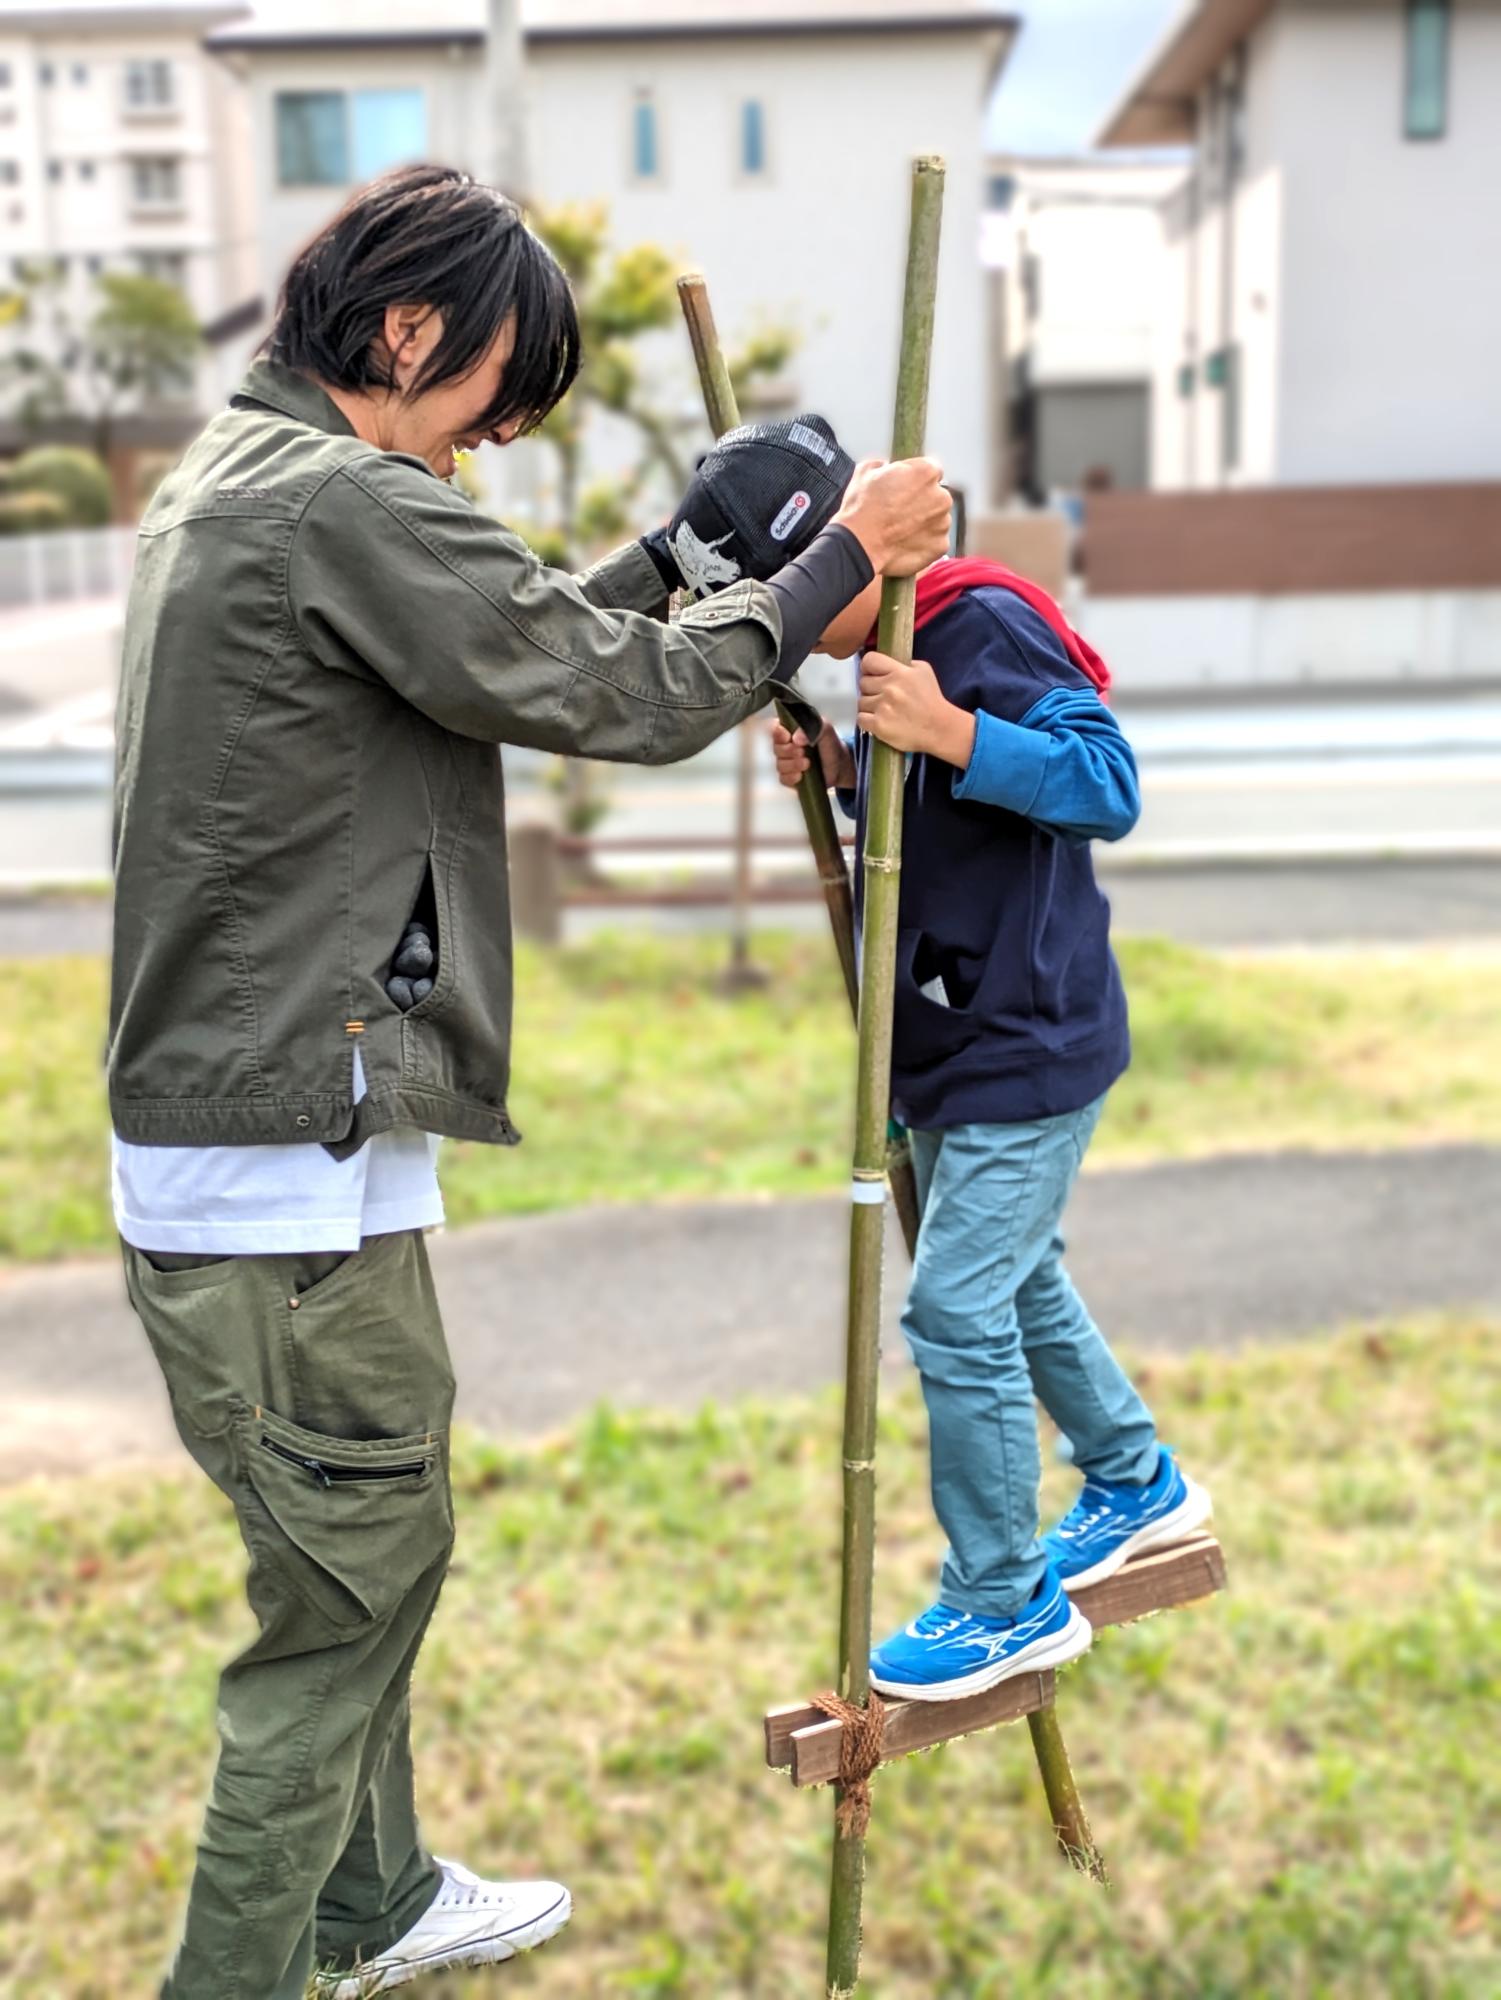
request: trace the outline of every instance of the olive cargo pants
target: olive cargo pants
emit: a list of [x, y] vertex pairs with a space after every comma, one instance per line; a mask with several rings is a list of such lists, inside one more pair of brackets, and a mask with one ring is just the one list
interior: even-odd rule
[[440, 1877], [417, 1829], [408, 1730], [408, 1680], [449, 1561], [453, 1536], [447, 1453], [454, 1383], [421, 1232], [367, 1238], [357, 1254], [233, 1257], [209, 1263], [124, 1249], [128, 1291], [165, 1376], [178, 1429], [191, 1455], [233, 1503], [249, 1559], [247, 1590], [260, 1635], [222, 1674], [218, 1709], [220, 1750], [179, 1950], [162, 1990], [163, 2000], [301, 2000], [313, 1966], [371, 1957], [406, 1933], [434, 1899]]

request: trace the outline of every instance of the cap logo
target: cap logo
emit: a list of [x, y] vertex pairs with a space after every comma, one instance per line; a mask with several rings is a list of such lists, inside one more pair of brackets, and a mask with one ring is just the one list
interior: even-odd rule
[[836, 454], [834, 450], [824, 438], [808, 426], [794, 420], [789, 427], [788, 436], [790, 442], [796, 443], [810, 451], [826, 465], [833, 464]]
[[668, 542], [688, 591], [697, 596], [707, 595], [717, 587], [735, 582], [741, 576], [741, 567], [735, 559], [718, 553], [724, 544], [732, 538], [729, 532], [711, 542], [704, 542], [685, 520]]
[[786, 540], [811, 504], [807, 491], [800, 490], [792, 495], [771, 523], [769, 531], [772, 538], [778, 542]]

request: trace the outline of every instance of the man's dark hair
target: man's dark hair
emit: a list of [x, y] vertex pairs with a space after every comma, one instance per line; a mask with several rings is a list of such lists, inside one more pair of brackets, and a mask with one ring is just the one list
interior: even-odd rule
[[454, 169], [422, 164], [393, 172], [365, 186], [298, 255], [285, 278], [266, 348], [273, 359], [331, 386], [348, 389], [395, 388], [392, 362], [382, 346], [386, 310], [393, 305], [428, 305], [443, 313], [443, 336], [408, 391], [409, 395], [463, 377], [476, 367], [512, 317], [516, 340], [494, 403], [481, 420], [488, 431], [519, 420], [522, 429], [533, 429], [567, 392], [581, 365], [581, 339], [575, 306], [565, 274], [507, 197]]

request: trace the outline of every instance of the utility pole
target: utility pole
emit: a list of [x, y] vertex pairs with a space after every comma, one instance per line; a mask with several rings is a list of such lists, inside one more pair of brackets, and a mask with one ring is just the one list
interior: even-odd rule
[[488, 34], [486, 56], [486, 126], [483, 169], [486, 178], [525, 207], [530, 191], [526, 135], [526, 99], [524, 43], [521, 19], [521, 0], [488, 0]]

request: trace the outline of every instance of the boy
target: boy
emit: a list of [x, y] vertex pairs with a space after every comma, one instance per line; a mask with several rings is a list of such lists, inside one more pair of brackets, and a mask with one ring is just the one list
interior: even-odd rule
[[[815, 745], [823, 776], [854, 812], [862, 841], [871, 735], [907, 755], [893, 1062], [893, 1114], [909, 1128], [923, 1219], [903, 1326], [922, 1381], [931, 1427], [933, 1505], [950, 1542], [937, 1601], [872, 1651], [871, 1684], [881, 1692], [934, 1701], [961, 1698], [1016, 1673], [1071, 1661], [1090, 1645], [1091, 1626], [1067, 1593], [1111, 1574], [1133, 1554], [1181, 1539], [1210, 1515], [1209, 1495], [1183, 1475], [1071, 1283], [1062, 1261], [1061, 1214], [1110, 1087], [1130, 1060], [1126, 1006], [1087, 843], [1126, 835], [1140, 813], [1134, 756], [1104, 701], [1109, 674], [1045, 594], [994, 563], [942, 560], [919, 577], [917, 618], [924, 657], [907, 667], [870, 649], [881, 584], [877, 578], [825, 630], [817, 650], [839, 658], [861, 650], [857, 737], [848, 744], [826, 723]], [[1039, 1452], [1034, 1395], [1059, 1425], [1086, 1480], [1079, 1500], [1050, 1533], [1038, 1539]], [[772, 740], [780, 781], [793, 787], [810, 763], [807, 735], [776, 725]]]

